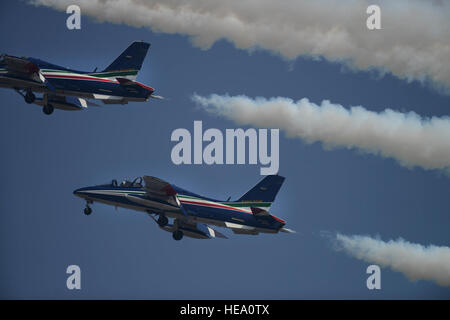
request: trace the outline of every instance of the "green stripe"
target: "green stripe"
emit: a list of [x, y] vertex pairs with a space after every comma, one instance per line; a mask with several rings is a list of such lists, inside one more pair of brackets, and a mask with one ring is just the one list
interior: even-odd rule
[[118, 76], [137, 75], [138, 71], [134, 70], [132, 71], [122, 71], [110, 72], [96, 73], [92, 73], [88, 74], [91, 76], [98, 77], [105, 77], [105, 78]]
[[201, 200], [201, 198], [194, 197], [190, 196], [182, 195], [177, 195], [178, 198], [183, 198], [190, 199]]
[[40, 71], [45, 72], [61, 73], [75, 73], [73, 72], [61, 70], [47, 69], [43, 69]]
[[271, 203], [263, 202], [235, 202], [231, 203], [227, 202], [223, 202], [222, 204], [234, 207], [270, 207], [271, 205]]

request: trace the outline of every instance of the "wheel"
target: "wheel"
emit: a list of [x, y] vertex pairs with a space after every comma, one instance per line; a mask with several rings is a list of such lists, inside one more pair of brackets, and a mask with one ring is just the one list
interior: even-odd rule
[[90, 215], [92, 213], [92, 209], [88, 206], [84, 209], [84, 214], [86, 215]]
[[161, 227], [163, 227], [167, 225], [168, 223], [168, 218], [166, 216], [162, 215], [160, 215], [157, 221], [158, 225]]
[[27, 92], [25, 96], [24, 97], [26, 103], [30, 104], [34, 102], [36, 97], [35, 96], [32, 92]]
[[178, 241], [182, 239], [183, 237], [183, 232], [179, 230], [177, 230], [173, 232], [173, 239]]
[[44, 106], [43, 109], [44, 114], [49, 115], [53, 113], [54, 109], [54, 107], [50, 104], [48, 104]]

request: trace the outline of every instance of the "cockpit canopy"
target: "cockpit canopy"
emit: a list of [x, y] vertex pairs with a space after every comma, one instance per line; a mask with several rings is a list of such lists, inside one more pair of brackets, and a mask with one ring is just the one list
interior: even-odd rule
[[112, 180], [111, 185], [113, 187], [127, 187], [132, 188], [130, 187], [138, 188], [142, 188], [143, 186], [142, 181], [143, 183], [143, 181], [142, 177], [138, 177], [131, 181], [127, 180], [123, 180], [119, 185], [116, 179]]

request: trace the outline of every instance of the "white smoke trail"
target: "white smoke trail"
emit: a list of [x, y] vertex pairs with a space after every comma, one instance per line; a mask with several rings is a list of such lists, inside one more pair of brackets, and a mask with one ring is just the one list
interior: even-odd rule
[[265, 128], [279, 128], [285, 131], [288, 137], [298, 137], [309, 143], [320, 141], [327, 148], [337, 147], [356, 148], [364, 152], [375, 154], [396, 159], [402, 165], [410, 168], [415, 166], [419, 166], [425, 169], [439, 169], [449, 171], [450, 165], [450, 117], [442, 117], [422, 118], [414, 112], [402, 113], [387, 109], [380, 113], [369, 111], [360, 106], [347, 109], [338, 104], [333, 104], [325, 99], [319, 106], [305, 98], [295, 102], [291, 99], [279, 97], [268, 99], [262, 97], [253, 99], [245, 96], [212, 95], [207, 97], [194, 95], [193, 100], [200, 106], [210, 112], [227, 118], [241, 125], [248, 125]]
[[367, 236], [362, 236], [356, 235], [350, 236], [337, 234], [335, 239], [333, 239], [337, 250], [342, 250], [356, 258], [367, 262], [376, 264], [382, 267], [389, 267], [394, 270], [402, 273], [412, 281], [421, 280], [431, 280], [442, 286], [450, 286], [450, 248], [445, 246], [437, 246], [433, 245], [425, 246], [409, 242], [402, 239], [395, 240], [391, 240], [387, 242]]
[[216, 41], [224, 38], [234, 43], [236, 47], [243, 49], [266, 49], [290, 59], [303, 55], [315, 58], [324, 58], [330, 61], [338, 61], [353, 69], [367, 70], [377, 68], [381, 73], [391, 72], [398, 77], [408, 80], [430, 81], [446, 91], [450, 88], [450, 39], [450, 2], [445, 1], [415, 0], [379, 0], [375, 2], [381, 6], [381, 22], [382, 30], [368, 30], [366, 26], [367, 8], [374, 1], [362, 0], [285, 0], [281, 3], [271, 0], [192, 0], [188, 1], [172, 0], [80, 0], [75, 2], [71, 0], [30, 0], [32, 4], [52, 7], [58, 10], [65, 11], [68, 5], [75, 3], [80, 6], [82, 15], [89, 15], [99, 20], [139, 27], [148, 26], [157, 32], [185, 34], [191, 37], [194, 45], [204, 49], [208, 48]]

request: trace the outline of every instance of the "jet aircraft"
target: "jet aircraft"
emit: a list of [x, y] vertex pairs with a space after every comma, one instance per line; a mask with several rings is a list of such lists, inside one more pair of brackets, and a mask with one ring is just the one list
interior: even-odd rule
[[[265, 177], [257, 184], [236, 201], [221, 201], [198, 195], [155, 177], [147, 176], [137, 178], [132, 181], [125, 180], [119, 184], [114, 180], [108, 184], [86, 187], [75, 190], [74, 194], [84, 199], [87, 203], [84, 212], [87, 216], [92, 213], [91, 204], [97, 202], [144, 212], [149, 214], [161, 229], [172, 233], [174, 240], [181, 240], [185, 236], [199, 239], [226, 238], [223, 234], [208, 225], [230, 228], [236, 234], [256, 235], [262, 233], [295, 232], [284, 227], [286, 222], [268, 212], [285, 178], [277, 175], [271, 175]], [[173, 219], [171, 223], [168, 218]]]
[[[39, 59], [28, 57], [18, 57], [4, 54], [0, 56], [0, 87], [11, 88], [24, 97], [26, 103], [33, 103], [43, 107], [43, 112], [48, 115], [52, 113], [55, 108], [66, 110], [79, 110], [95, 104], [85, 99], [96, 99], [101, 101], [105, 104], [126, 104], [130, 101], [142, 102], [152, 98], [162, 99], [162, 97], [153, 95], [154, 89], [135, 80], [149, 48], [150, 44], [143, 42], [134, 42], [116, 59], [104, 70], [97, 72], [97, 68], [91, 72], [78, 71], [55, 65]], [[35, 93], [41, 93], [43, 97], [36, 97]]]

